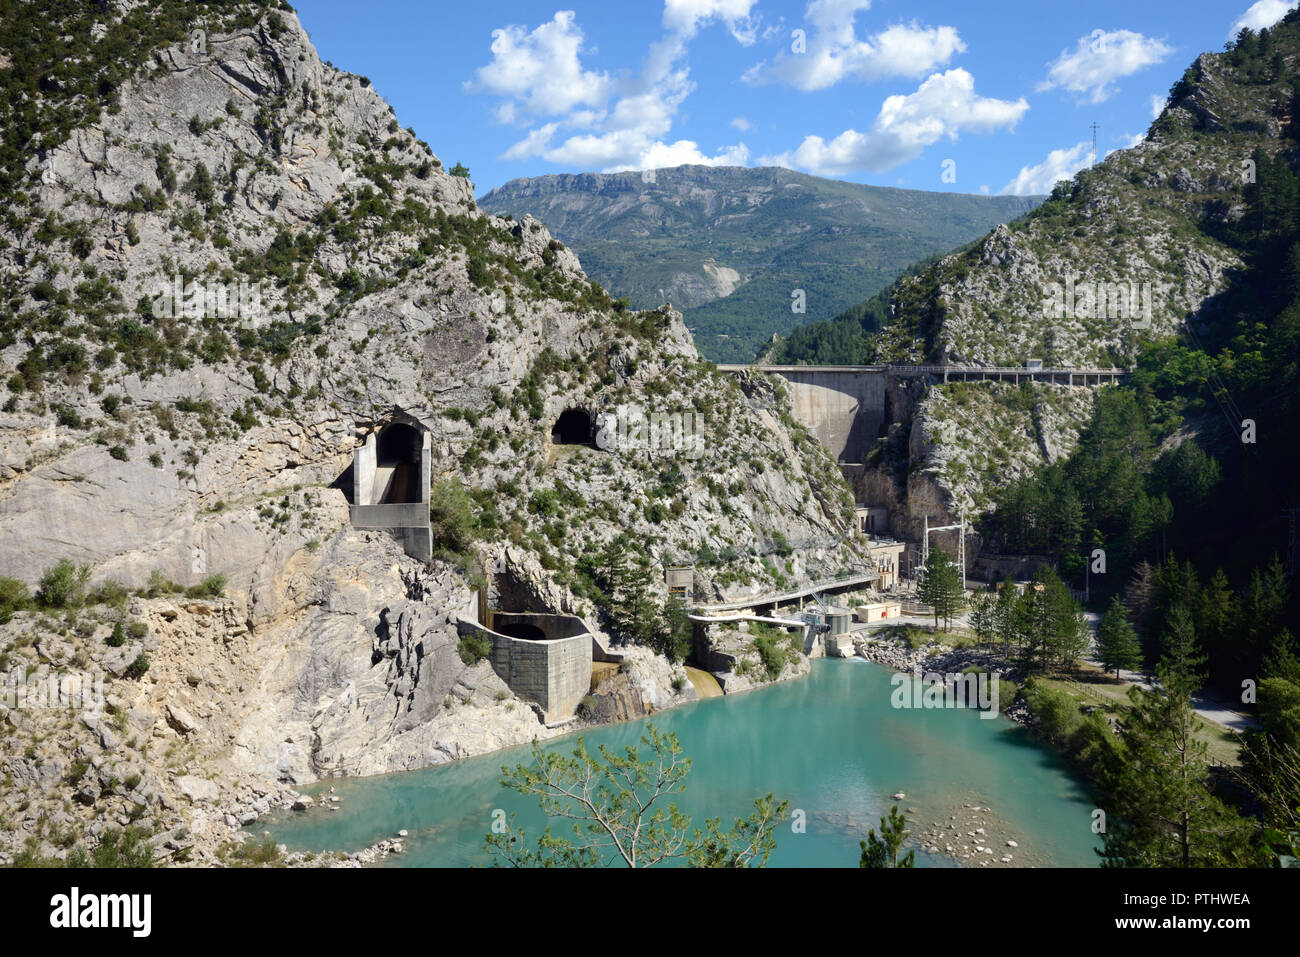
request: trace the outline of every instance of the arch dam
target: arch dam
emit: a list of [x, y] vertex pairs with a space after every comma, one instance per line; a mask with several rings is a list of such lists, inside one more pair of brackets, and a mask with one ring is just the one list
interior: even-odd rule
[[733, 374], [748, 370], [782, 377], [787, 383], [795, 419], [811, 430], [842, 465], [862, 463], [887, 423], [887, 399], [891, 385], [898, 380], [920, 378], [936, 384], [957, 381], [1003, 381], [1017, 383], [1027, 380], [1074, 386], [1095, 386], [1119, 382], [1127, 371], [1113, 368], [976, 367], [953, 365], [723, 365], [716, 366], [720, 371]]

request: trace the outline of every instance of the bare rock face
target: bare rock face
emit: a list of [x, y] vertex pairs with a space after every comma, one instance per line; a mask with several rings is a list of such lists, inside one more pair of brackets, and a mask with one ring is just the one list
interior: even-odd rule
[[618, 651], [624, 659], [618, 670], [601, 681], [593, 691], [590, 705], [584, 716], [587, 720], [598, 723], [628, 720], [647, 716], [685, 702], [698, 700], [699, 695], [682, 666], [673, 664], [646, 649], [634, 647], [620, 647]]

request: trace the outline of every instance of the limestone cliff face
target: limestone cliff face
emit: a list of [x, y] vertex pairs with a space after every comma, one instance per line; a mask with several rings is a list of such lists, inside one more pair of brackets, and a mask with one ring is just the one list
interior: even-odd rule
[[[33, 157], [22, 195], [5, 196], [0, 258], [8, 298], [0, 311], [0, 380], [8, 383], [0, 416], [0, 575], [35, 587], [43, 571], [64, 559], [90, 568], [90, 586], [110, 585], [79, 611], [21, 611], [0, 628], [0, 652], [7, 667], [111, 666], [109, 713], [89, 726], [0, 706], [0, 766], [24, 786], [3, 793], [4, 856], [32, 836], [47, 854], [57, 846], [34, 822], [60, 795], [70, 753], [100, 769], [98, 790], [60, 823], [71, 832], [139, 805], [166, 829], [200, 828], [216, 842], [229, 824], [264, 812], [285, 786], [325, 775], [412, 769], [548, 734], [528, 704], [514, 699], [485, 664], [466, 665], [458, 654], [454, 617], [472, 604], [464, 557], [419, 568], [386, 535], [349, 528], [344, 478], [358, 442], [400, 410], [432, 432], [435, 483], [454, 479], [470, 491], [477, 537], [468, 554], [523, 605], [599, 616], [573, 589], [576, 560], [622, 531], [651, 562], [703, 557], [702, 578], [715, 595], [770, 587], [779, 571], [770, 553], [790, 542], [802, 568], [838, 572], [850, 497], [827, 454], [783, 417], [778, 394], [743, 389], [702, 362], [675, 311], [631, 312], [586, 279], [576, 258], [537, 221], [494, 218], [475, 208], [469, 179], [450, 175], [362, 78], [322, 64], [294, 14], [251, 7], [223, 15], [177, 7], [206, 31], [200, 50], [180, 41], [139, 53], [116, 103]], [[651, 412], [697, 413], [700, 439], [690, 450], [552, 444], [551, 427], [566, 408], [595, 414], [632, 405]], [[212, 304], [241, 281], [262, 285], [242, 313]], [[158, 298], [178, 283], [208, 299], [193, 315]], [[214, 576], [226, 578], [221, 599], [177, 597]], [[116, 622], [140, 625], [147, 637], [106, 645]], [[109, 36], [137, 6], [122, 3], [103, 14]], [[645, 694], [662, 704], [677, 694], [647, 678]], [[38, 785], [49, 794], [19, 811]], [[148, 671], [130, 668], [145, 651]]]

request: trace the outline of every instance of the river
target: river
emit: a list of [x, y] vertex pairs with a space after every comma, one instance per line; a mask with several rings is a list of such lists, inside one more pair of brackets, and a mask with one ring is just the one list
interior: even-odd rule
[[[1091, 831], [1092, 802], [1086, 789], [1061, 759], [1004, 716], [988, 719], [962, 709], [907, 710], [891, 707], [891, 670], [864, 660], [814, 660], [812, 675], [748, 693], [708, 699], [653, 716], [656, 727], [676, 733], [693, 766], [677, 804], [699, 824], [713, 815], [728, 821], [751, 811], [754, 798], [770, 792], [804, 813], [805, 829], [797, 834], [788, 822], [780, 826], [770, 866], [857, 866], [860, 842], [893, 803], [908, 812], [913, 847], [924, 832], [936, 829], [957, 854], [917, 852], [917, 866], [1096, 866], [1099, 840]], [[318, 796], [334, 787], [342, 808], [283, 814], [254, 824], [294, 850], [357, 850], [407, 829], [406, 852], [389, 860], [392, 866], [460, 866], [492, 863], [482, 846], [496, 808], [513, 814], [533, 834], [544, 822], [534, 798], [524, 798], [500, 786], [500, 765], [529, 761], [529, 748], [522, 747], [419, 771], [366, 778], [333, 780], [302, 789]], [[581, 731], [591, 752], [601, 743], [617, 749], [637, 742], [644, 720]], [[546, 742], [546, 748], [574, 749], [576, 733]], [[959, 860], [977, 842], [990, 848]]]

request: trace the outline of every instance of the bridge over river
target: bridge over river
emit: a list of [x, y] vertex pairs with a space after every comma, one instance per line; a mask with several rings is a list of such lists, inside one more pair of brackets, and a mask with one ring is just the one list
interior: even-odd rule
[[767, 594], [723, 603], [691, 606], [692, 617], [698, 620], [709, 620], [710, 616], [724, 615], [728, 613], [790, 604], [798, 600], [815, 596], [820, 593], [831, 593], [849, 590], [854, 590], [873, 585], [880, 576], [876, 570], [865, 570], [834, 578], [811, 582], [784, 592]]
[[936, 364], [932, 365], [719, 365], [718, 370], [733, 374], [748, 370], [779, 376], [788, 382], [795, 419], [812, 431], [841, 463], [861, 463], [879, 435], [887, 420], [889, 385], [903, 379], [925, 378], [933, 382], [974, 381], [1001, 381], [1017, 383], [1028, 380], [1071, 386], [1096, 386], [1119, 382], [1127, 373], [1123, 369], [1101, 368], [981, 367]]

